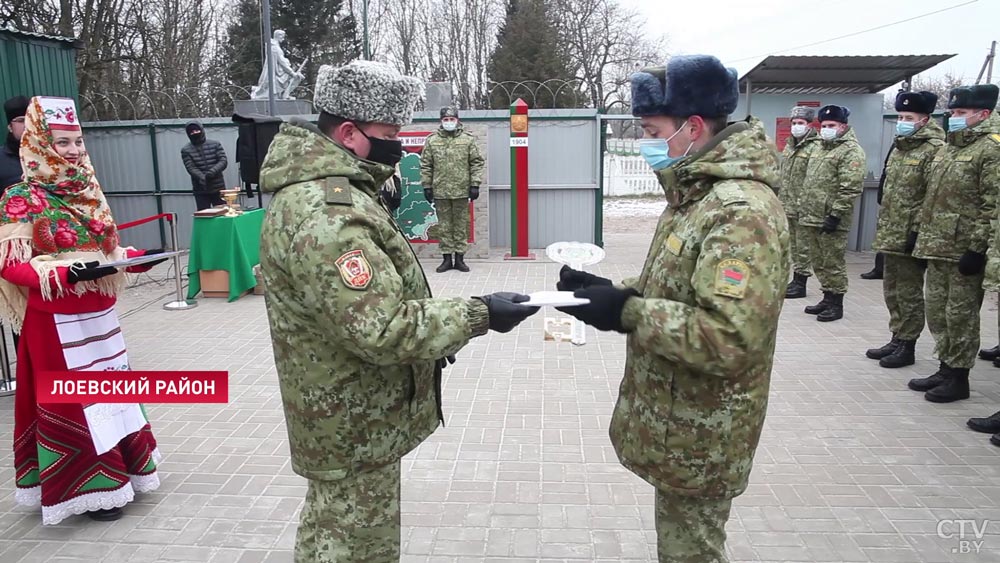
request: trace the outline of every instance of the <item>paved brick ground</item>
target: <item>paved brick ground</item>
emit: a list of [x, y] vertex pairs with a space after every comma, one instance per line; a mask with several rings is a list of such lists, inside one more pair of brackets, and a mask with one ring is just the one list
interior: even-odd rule
[[[904, 387], [907, 378], [935, 370], [930, 336], [919, 342], [920, 362], [911, 369], [884, 371], [863, 356], [864, 348], [887, 339], [879, 283], [856, 278], [871, 264], [871, 255], [854, 255], [845, 320], [824, 326], [800, 311], [818, 295], [814, 284], [808, 300], [787, 303], [782, 317], [768, 420], [748, 492], [734, 503], [728, 545], [732, 561], [857, 562], [1000, 562], [1000, 450], [965, 427], [965, 419], [1000, 409], [1000, 370], [982, 362], [973, 373], [973, 398], [953, 405], [932, 405]], [[619, 467], [606, 432], [624, 362], [623, 337], [591, 332], [586, 347], [542, 342], [541, 313], [510, 335], [490, 335], [472, 342], [447, 373], [444, 388], [447, 425], [404, 460], [404, 562], [532, 561], [655, 561], [651, 488]], [[147, 286], [122, 300], [123, 324], [133, 364], [138, 369], [223, 369], [231, 371], [231, 402], [227, 405], [152, 405], [149, 411], [164, 454], [161, 489], [128, 506], [125, 518], [109, 525], [75, 517], [56, 527], [41, 527], [38, 513], [14, 505], [12, 456], [4, 445], [0, 458], [0, 558], [1, 562], [82, 561], [288, 562], [305, 485], [290, 468], [262, 297], [248, 296], [232, 304], [205, 298], [190, 312], [165, 313], [156, 297], [170, 289]], [[473, 273], [429, 276], [439, 295], [469, 295], [500, 289], [520, 291], [551, 289], [558, 267], [548, 262], [511, 263], [495, 260], [472, 263]], [[648, 243], [648, 234], [609, 236], [609, 258], [597, 271], [617, 279], [638, 272]], [[979, 555], [961, 555], [959, 538], [938, 538], [938, 521], [952, 519], [989, 519]], [[983, 307], [984, 342], [992, 346], [997, 336], [996, 303]], [[0, 397], [0, 435], [11, 437], [13, 399]]]

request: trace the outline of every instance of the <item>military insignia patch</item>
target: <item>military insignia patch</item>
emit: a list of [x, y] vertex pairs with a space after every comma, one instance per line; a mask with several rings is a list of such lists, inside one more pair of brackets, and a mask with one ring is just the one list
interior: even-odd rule
[[667, 248], [670, 252], [676, 256], [680, 256], [681, 252], [683, 248], [684, 244], [683, 240], [672, 233], [668, 236], [666, 243]]
[[728, 259], [720, 262], [717, 268], [715, 287], [715, 294], [741, 299], [744, 297], [748, 284], [750, 273], [748, 265], [743, 261], [736, 259]]
[[364, 255], [363, 250], [353, 250], [344, 254], [335, 261], [344, 282], [350, 289], [363, 290], [367, 288], [371, 281], [373, 276], [371, 267]]
[[1000, 143], [1000, 134], [993, 134], [990, 136], [992, 140], [998, 143]]

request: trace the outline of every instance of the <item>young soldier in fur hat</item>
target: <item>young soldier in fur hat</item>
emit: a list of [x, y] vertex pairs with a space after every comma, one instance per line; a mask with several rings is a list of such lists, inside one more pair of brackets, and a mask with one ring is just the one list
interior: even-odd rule
[[790, 269], [789, 238], [785, 213], [773, 188], [778, 183], [778, 155], [756, 117], [727, 126], [727, 118], [736, 108], [738, 96], [737, 74], [710, 55], [673, 56], [666, 67], [644, 69], [632, 77], [633, 114], [640, 118], [645, 134], [640, 150], [664, 188], [669, 205], [659, 223], [642, 276], [619, 285], [591, 274], [563, 267], [557, 288], [590, 300], [590, 304], [564, 310], [599, 330], [628, 333], [626, 370], [610, 427], [611, 440], [623, 465], [654, 486], [659, 560], [665, 562], [725, 563], [725, 528], [733, 499], [744, 492], [763, 425], [779, 317]]
[[486, 330], [508, 332], [538, 309], [518, 304], [528, 297], [501, 292], [472, 299], [433, 298], [419, 262], [379, 197], [379, 189], [391, 175], [403, 152], [398, 130], [409, 121], [422, 92], [422, 83], [380, 63], [360, 61], [338, 68], [322, 66], [316, 82], [314, 104], [320, 112], [318, 126], [296, 118], [280, 126], [261, 168], [260, 189], [274, 194], [262, 229], [261, 258], [269, 320], [290, 445], [292, 469], [309, 481], [296, 542], [295, 562], [312, 563], [398, 560], [400, 541], [400, 459], [431, 434], [443, 418], [441, 403], [441, 377], [444, 361]]
[[[919, 232], [913, 256], [928, 260], [926, 283], [926, 308], [927, 324], [934, 338], [940, 366], [936, 374], [908, 382], [911, 389], [924, 392], [927, 401], [945, 403], [969, 398], [969, 371], [973, 367], [980, 342], [980, 310], [984, 295], [984, 273], [987, 263], [987, 250], [996, 234], [991, 232], [991, 224], [996, 218], [996, 199], [1000, 189], [1000, 125], [993, 113], [998, 97], [998, 86], [989, 84], [956, 88], [950, 92], [947, 144], [934, 156], [919, 224]], [[1000, 276], [991, 275], [985, 286], [992, 290], [1000, 290]]]
[[439, 247], [443, 255], [443, 261], [436, 271], [442, 273], [454, 268], [462, 272], [470, 272], [464, 261], [464, 255], [468, 247], [470, 217], [469, 212], [469, 202], [478, 199], [484, 168], [484, 161], [474, 136], [463, 130], [457, 109], [449, 107], [440, 110], [441, 128], [428, 137], [421, 154], [421, 180], [427, 200], [434, 203], [438, 219]]
[[793, 263], [793, 279], [786, 289], [785, 299], [805, 298], [807, 281], [811, 274], [809, 251], [807, 238], [799, 233], [803, 230], [798, 225], [798, 208], [801, 189], [812, 154], [819, 145], [817, 131], [808, 125], [815, 119], [816, 110], [812, 107], [796, 106], [791, 110], [791, 130], [792, 136], [788, 139], [782, 156], [780, 189], [778, 193], [788, 219]]
[[926, 263], [911, 256], [917, 241], [922, 207], [932, 160], [944, 143], [945, 132], [931, 117], [938, 98], [933, 92], [916, 92], [901, 92], [896, 96], [895, 106], [898, 116], [895, 141], [883, 172], [883, 192], [873, 248], [885, 254], [883, 286], [884, 299], [890, 316], [889, 327], [893, 337], [887, 345], [866, 351], [867, 358], [879, 360], [880, 367], [897, 368], [915, 364], [915, 345], [925, 325], [923, 285]]
[[822, 287], [824, 297], [818, 304], [804, 308], [807, 314], [817, 315], [817, 320], [824, 322], [834, 321], [843, 318], [843, 300], [848, 288], [845, 257], [848, 234], [850, 230], [855, 199], [862, 192], [865, 169], [865, 154], [848, 122], [849, 108], [828, 104], [819, 110], [821, 142], [811, 157], [803, 187], [799, 210], [799, 222], [809, 246], [812, 267]]

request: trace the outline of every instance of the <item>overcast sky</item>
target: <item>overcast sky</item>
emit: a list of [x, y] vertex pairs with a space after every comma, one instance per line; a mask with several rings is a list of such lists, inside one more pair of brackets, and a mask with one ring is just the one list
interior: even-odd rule
[[[619, 0], [621, 4], [638, 9], [647, 19], [647, 33], [667, 36], [669, 54], [713, 54], [743, 75], [768, 54], [797, 55], [895, 55], [957, 54], [952, 58], [927, 71], [923, 76], [942, 75], [947, 72], [962, 76], [970, 83], [975, 81], [993, 40], [1000, 40], [1000, 0], [981, 0], [936, 14], [851, 37], [804, 48], [776, 53], [782, 50], [856, 32], [965, 3], [970, 0]], [[994, 63], [993, 82], [1000, 82], [1000, 60]], [[711, 22], [705, 16], [715, 16]]]

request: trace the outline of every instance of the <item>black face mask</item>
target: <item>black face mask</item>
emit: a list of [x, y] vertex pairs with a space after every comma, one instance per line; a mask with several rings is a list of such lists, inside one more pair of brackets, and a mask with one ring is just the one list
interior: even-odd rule
[[370, 137], [358, 127], [358, 129], [370, 143], [370, 149], [367, 160], [393, 167], [401, 160], [403, 153], [402, 142], [398, 140], [389, 140]]
[[189, 139], [193, 144], [198, 145], [203, 144], [206, 138], [204, 131], [200, 131], [197, 133], [189, 133], [188, 136]]

